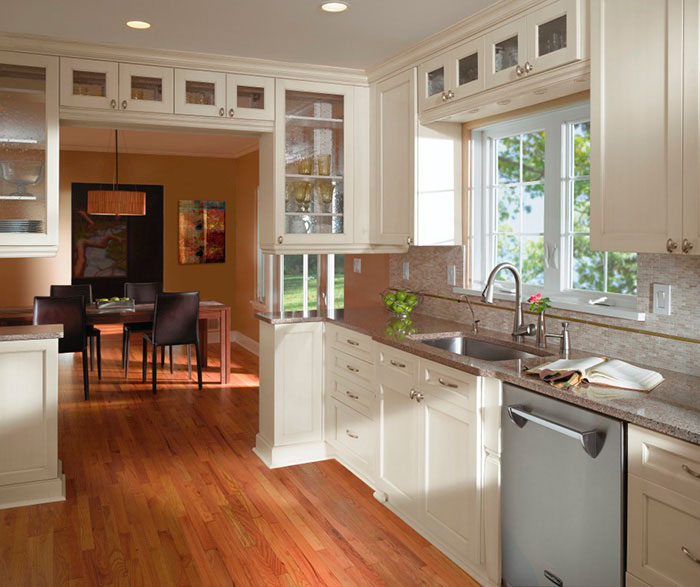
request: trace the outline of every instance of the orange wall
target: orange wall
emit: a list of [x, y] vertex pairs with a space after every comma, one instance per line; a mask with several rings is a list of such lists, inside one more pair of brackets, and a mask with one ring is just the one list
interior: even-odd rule
[[[366, 308], [381, 305], [381, 300], [379, 295], [389, 284], [389, 262], [390, 256], [386, 254], [355, 255], [345, 254], [345, 308]], [[361, 273], [353, 273], [353, 258], [361, 258]]]

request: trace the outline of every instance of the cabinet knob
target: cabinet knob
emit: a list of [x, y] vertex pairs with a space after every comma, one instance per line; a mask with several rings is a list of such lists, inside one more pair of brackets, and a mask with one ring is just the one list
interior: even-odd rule
[[225, 110], [222, 106], [219, 111], [219, 116], [222, 117], [225, 115]]
[[528, 61], [527, 61], [524, 66], [524, 69], [525, 73], [529, 74], [533, 69], [533, 65]]
[[110, 106], [112, 109], [116, 109], [117, 103], [118, 102], [114, 99], [113, 98], [110, 102]]
[[517, 76], [520, 77], [524, 75], [525, 73], [525, 71], [523, 67], [518, 64], [516, 67], [515, 71]]
[[407, 244], [409, 245], [413, 245], [413, 237], [409, 236], [407, 238]]
[[229, 117], [233, 118], [234, 116], [234, 109], [232, 108], [230, 108], [229, 113]]
[[447, 93], [447, 98], [448, 100], [454, 98], [454, 92], [451, 90], [450, 89]]
[[684, 238], [682, 242], [682, 249], [683, 253], [688, 254], [693, 249], [694, 245], [692, 242], [685, 238]]
[[667, 252], [672, 253], [678, 248], [678, 244], [670, 238], [669, 237], [666, 244], [666, 248]]
[[442, 94], [442, 100], [443, 102], [447, 101], [448, 97], [446, 93], [444, 91]]
[[279, 243], [277, 244], [282, 244], [283, 242], [283, 236], [278, 236], [277, 242]]
[[126, 109], [127, 107], [127, 100], [123, 100], [121, 103], [121, 107], [122, 109]]

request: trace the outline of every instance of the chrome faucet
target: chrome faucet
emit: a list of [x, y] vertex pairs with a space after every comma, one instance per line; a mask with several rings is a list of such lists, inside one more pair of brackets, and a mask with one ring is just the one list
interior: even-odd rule
[[523, 321], [521, 276], [517, 268], [510, 263], [505, 262], [497, 265], [491, 272], [487, 280], [486, 285], [482, 293], [483, 300], [487, 303], [493, 303], [493, 296], [494, 282], [497, 275], [501, 270], [506, 269], [512, 273], [515, 283], [515, 312], [513, 326], [512, 336], [516, 338], [526, 335], [530, 336], [534, 334], [536, 329], [534, 324], [529, 324], [525, 325]]

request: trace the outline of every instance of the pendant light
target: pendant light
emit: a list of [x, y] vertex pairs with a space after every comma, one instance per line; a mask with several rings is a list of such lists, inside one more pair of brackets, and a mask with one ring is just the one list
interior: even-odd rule
[[146, 193], [141, 191], [119, 190], [119, 177], [118, 132], [115, 128], [115, 180], [111, 190], [92, 190], [88, 191], [88, 201], [87, 210], [88, 214], [93, 215], [136, 216], [144, 216], [146, 213]]

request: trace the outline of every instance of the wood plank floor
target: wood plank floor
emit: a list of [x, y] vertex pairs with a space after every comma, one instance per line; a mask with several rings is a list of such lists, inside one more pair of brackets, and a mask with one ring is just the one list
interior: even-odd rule
[[140, 347], [134, 339], [130, 379], [124, 382], [120, 365], [120, 331], [110, 326], [103, 338], [103, 382], [91, 379], [91, 402], [83, 402], [79, 356], [60, 356], [59, 452], [67, 479], [67, 501], [0, 511], [0, 586], [185, 585], [222, 586], [312, 585], [473, 586], [478, 584], [373, 498], [371, 489], [334, 461], [270, 470], [251, 452], [257, 427], [257, 357], [234, 345], [232, 384], [219, 386], [216, 351], [204, 378], [208, 383], [201, 392], [187, 382], [185, 355], [176, 352], [176, 374], [162, 371], [158, 395], [152, 396], [149, 385], [140, 383]]

